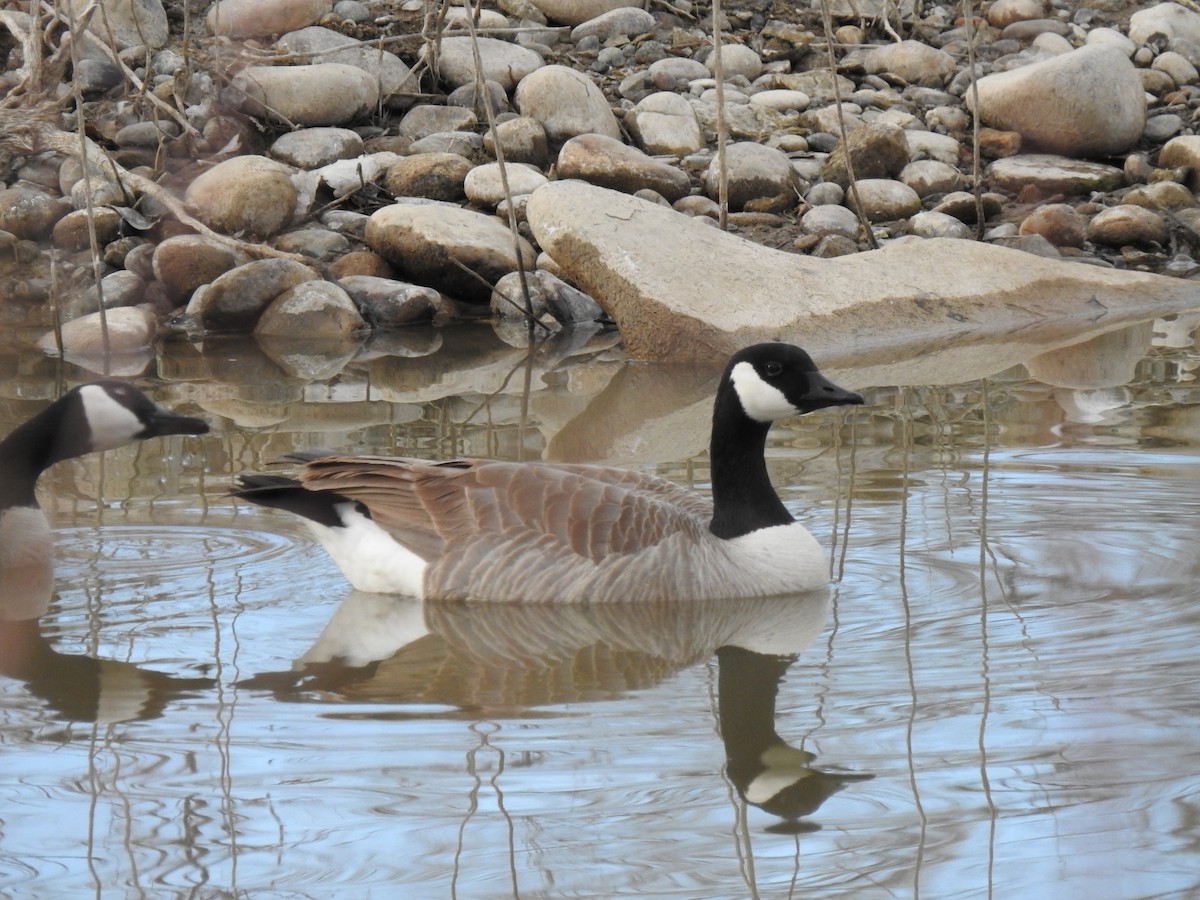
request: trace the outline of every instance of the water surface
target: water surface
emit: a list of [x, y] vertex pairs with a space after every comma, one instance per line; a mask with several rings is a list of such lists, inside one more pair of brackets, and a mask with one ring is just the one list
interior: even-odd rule
[[[867, 395], [866, 407], [814, 415], [774, 430], [768, 464], [785, 501], [831, 552], [830, 592], [748, 603], [577, 609], [441, 606], [353, 592], [296, 520], [227, 499], [231, 473], [261, 469], [290, 448], [600, 460], [648, 468], [703, 490], [713, 372], [629, 363], [601, 343], [524, 352], [482, 331], [413, 334], [389, 349], [330, 360], [239, 345], [167, 345], [140, 380], [161, 401], [208, 417], [215, 431], [204, 439], [173, 437], [58, 466], [41, 491], [60, 538], [56, 594], [0, 670], [0, 896], [505, 897], [1186, 897], [1200, 892], [1195, 773], [1200, 767], [1196, 584], [1200, 575], [1200, 359], [1190, 327], [1160, 322], [1064, 350], [1034, 353], [1024, 365], [939, 384], [874, 384], [847, 368], [830, 374]], [[18, 344], [4, 349], [0, 433], [88, 373], [57, 367]]]

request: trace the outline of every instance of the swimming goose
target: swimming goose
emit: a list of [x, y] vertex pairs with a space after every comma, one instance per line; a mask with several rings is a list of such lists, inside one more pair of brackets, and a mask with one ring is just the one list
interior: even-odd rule
[[292, 456], [303, 463], [297, 478], [257, 474], [240, 476], [234, 496], [301, 515], [354, 588], [362, 591], [413, 595], [422, 599], [585, 603], [647, 599], [705, 599], [776, 595], [818, 588], [828, 582], [828, 562], [816, 539], [788, 512], [771, 485], [763, 453], [771, 422], [830, 406], [863, 403], [862, 396], [827, 381], [804, 351], [785, 343], [752, 345], [731, 357], [716, 394], [710, 450], [712, 498], [703, 497], [661, 477], [604, 466], [460, 459], [441, 462], [370, 456]]
[[53, 548], [50, 526], [36, 499], [35, 488], [40, 474], [56, 462], [93, 452], [116, 448], [135, 441], [168, 434], [204, 434], [209, 426], [200, 419], [177, 415], [159, 406], [131, 385], [107, 378], [76, 387], [16, 429], [0, 443], [0, 586], [5, 579], [26, 577], [36, 580], [52, 577], [51, 561]]

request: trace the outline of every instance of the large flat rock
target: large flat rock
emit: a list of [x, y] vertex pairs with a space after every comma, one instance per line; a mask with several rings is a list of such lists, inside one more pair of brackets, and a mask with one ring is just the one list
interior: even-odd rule
[[1015, 342], [1013, 363], [1028, 357], [1030, 344], [1063, 344], [1135, 321], [1200, 306], [1200, 283], [1053, 259], [973, 241], [944, 239], [904, 242], [873, 251], [832, 259], [819, 259], [763, 247], [638, 198], [573, 180], [546, 184], [531, 195], [526, 212], [535, 237], [569, 280], [593, 296], [618, 323], [627, 350], [638, 358], [687, 361], [722, 360], [746, 343], [781, 339], [803, 345], [826, 365], [868, 367], [939, 350], [970, 357], [973, 345]]

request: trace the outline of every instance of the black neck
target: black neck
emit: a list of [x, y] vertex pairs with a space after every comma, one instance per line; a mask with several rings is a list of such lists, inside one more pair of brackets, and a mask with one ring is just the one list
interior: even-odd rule
[[714, 411], [713, 430], [710, 447], [710, 460], [714, 510], [710, 531], [719, 538], [732, 538], [741, 536], [762, 528], [791, 523], [794, 519], [784, 506], [771, 483], [766, 466], [764, 454], [770, 423], [757, 422], [746, 416], [733, 388], [726, 379], [719, 389]]
[[22, 506], [37, 506], [35, 488], [38, 476], [47, 468], [57, 462], [87, 452], [86, 439], [86, 421], [75, 422], [76, 428], [71, 428], [72, 410], [76, 404], [65, 405], [60, 402], [53, 405], [19, 427], [0, 443], [0, 509]]

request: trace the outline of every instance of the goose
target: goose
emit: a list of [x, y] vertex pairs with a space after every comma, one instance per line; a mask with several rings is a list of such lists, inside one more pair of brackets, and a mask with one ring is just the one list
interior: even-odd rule
[[[36, 499], [35, 487], [41, 472], [60, 461], [158, 436], [174, 434], [198, 435], [208, 432], [208, 424], [200, 419], [178, 415], [154, 403], [135, 387], [117, 380], [103, 379], [75, 387], [0, 441], [0, 584], [52, 580], [53, 540], [48, 522]], [[23, 589], [31, 596], [39, 596], [35, 585], [24, 584]]]
[[651, 599], [713, 599], [776, 595], [816, 589], [829, 583], [827, 558], [815, 538], [790, 514], [771, 485], [764, 456], [766, 437], [773, 421], [836, 405], [861, 404], [864, 398], [825, 379], [804, 350], [785, 343], [762, 343], [737, 351], [727, 364], [716, 391], [710, 449], [712, 499], [657, 476], [607, 466], [470, 459], [440, 461], [374, 456], [292, 454], [287, 460], [303, 463], [295, 477], [264, 474], [239, 475], [232, 496], [300, 515], [353, 587], [362, 592], [408, 594], [420, 599], [552, 603], [591, 603]]

